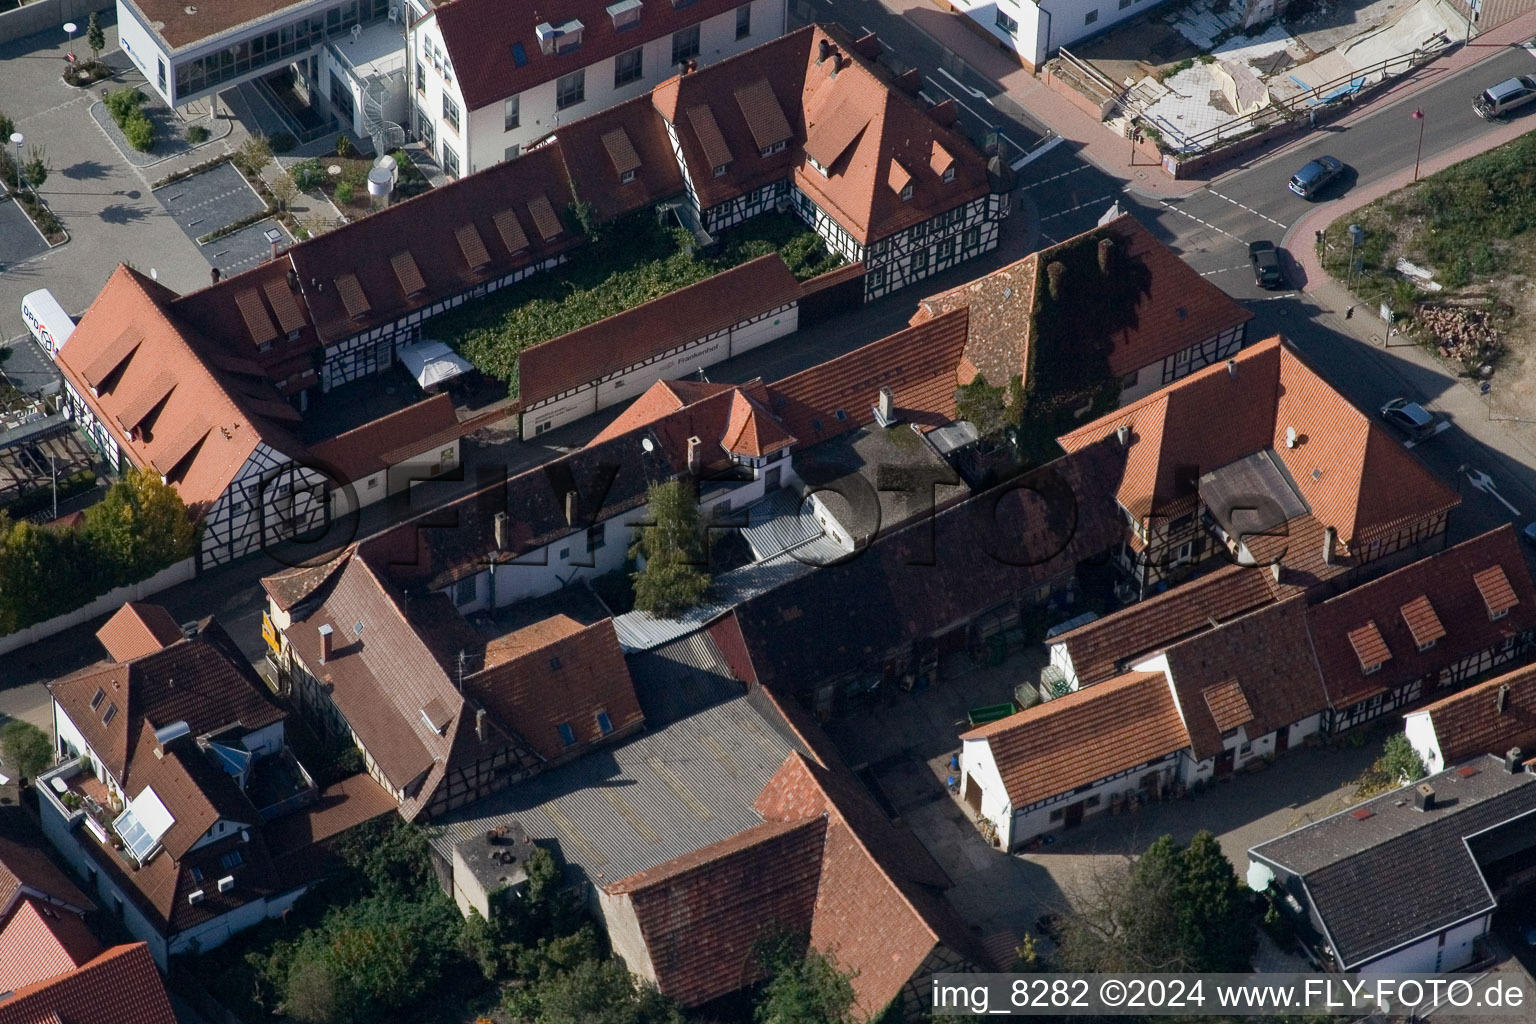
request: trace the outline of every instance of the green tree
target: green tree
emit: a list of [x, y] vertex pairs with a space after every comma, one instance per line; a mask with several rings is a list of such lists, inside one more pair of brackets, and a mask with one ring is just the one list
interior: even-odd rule
[[9, 139], [10, 135], [14, 133], [15, 129], [14, 120], [0, 110], [0, 139]]
[[520, 1020], [542, 1024], [683, 1024], [683, 1018], [675, 1002], [661, 995], [653, 986], [637, 982], [622, 962], [615, 959], [584, 959], [568, 970], [548, 972], [508, 1007]]
[[635, 607], [661, 618], [674, 617], [701, 602], [711, 583], [710, 575], [698, 568], [706, 562], [703, 556], [704, 540], [696, 492], [691, 481], [670, 481], [650, 485], [647, 498], [650, 522], [640, 528], [640, 537], [630, 550], [630, 557], [646, 559], [644, 568], [634, 574]]
[[1382, 753], [1356, 782], [1355, 797], [1366, 798], [1419, 780], [1427, 774], [1427, 768], [1404, 733], [1394, 733], [1385, 740]]
[[106, 47], [105, 35], [97, 13], [93, 11], [90, 15], [85, 38], [88, 46], [91, 50], [93, 61], [98, 60], [100, 54]]
[[982, 374], [977, 374], [971, 383], [957, 387], [957, 418], [972, 423], [980, 436], [989, 437], [999, 434], [1007, 422], [1007, 411], [1004, 389], [990, 385]]
[[290, 203], [299, 195], [300, 191], [293, 178], [286, 172], [279, 170], [268, 185], [280, 211], [286, 211]]
[[28, 156], [23, 166], [23, 177], [30, 188], [34, 190], [40, 188], [47, 178], [51, 169], [47, 161], [45, 146], [33, 145], [29, 147]]
[[151, 469], [132, 469], [109, 489], [102, 501], [86, 510], [82, 531], [97, 553], [112, 570], [112, 585], [129, 583], [148, 577], [163, 568], [191, 555], [196, 545], [197, 530], [178, 494]]
[[853, 974], [841, 970], [833, 957], [809, 947], [804, 936], [780, 935], [766, 940], [760, 949], [759, 958], [770, 977], [757, 1001], [756, 1020], [761, 1024], [849, 1024], [852, 1020], [855, 993], [852, 984]]
[[0, 755], [19, 775], [23, 780], [33, 780], [52, 765], [54, 758], [53, 744], [47, 734], [29, 723], [18, 719], [13, 719], [0, 726]]
[[1083, 883], [1072, 896], [1072, 910], [1066, 916], [1058, 955], [1065, 970], [1093, 972], [1248, 971], [1255, 939], [1244, 890], [1214, 836], [1202, 830], [1186, 848], [1163, 835], [1129, 866], [1104, 871]]
[[288, 1015], [307, 1024], [327, 1024], [339, 1018], [339, 988], [334, 970], [328, 962], [317, 959], [297, 959], [290, 964], [284, 991], [284, 1008]]
[[263, 134], [253, 134], [237, 148], [232, 158], [237, 167], [249, 177], [259, 177], [266, 165], [272, 161], [273, 153], [270, 144]]

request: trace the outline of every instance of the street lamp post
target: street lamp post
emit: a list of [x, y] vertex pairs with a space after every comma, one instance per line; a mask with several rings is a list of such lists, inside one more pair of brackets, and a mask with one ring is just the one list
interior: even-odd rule
[[18, 196], [23, 188], [22, 153], [22, 146], [25, 140], [23, 134], [19, 132], [13, 132], [10, 137], [10, 141], [16, 146], [16, 166], [17, 186]]
[[1413, 181], [1418, 181], [1423, 138], [1425, 125], [1425, 115], [1421, 108], [1414, 110], [1411, 116], [1414, 120], [1418, 121], [1420, 126]]

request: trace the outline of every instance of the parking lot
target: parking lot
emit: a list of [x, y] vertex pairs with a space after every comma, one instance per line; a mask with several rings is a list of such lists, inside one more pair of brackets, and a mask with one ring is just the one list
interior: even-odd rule
[[283, 235], [278, 247], [286, 247], [291, 241], [291, 237], [281, 223], [269, 218], [247, 226], [234, 233], [222, 236], [199, 247], [211, 266], [217, 267], [225, 277], [252, 268], [271, 257], [271, 244], [264, 233], [275, 228]]
[[46, 252], [48, 248], [47, 242], [33, 225], [19, 204], [9, 199], [0, 201], [0, 271]]

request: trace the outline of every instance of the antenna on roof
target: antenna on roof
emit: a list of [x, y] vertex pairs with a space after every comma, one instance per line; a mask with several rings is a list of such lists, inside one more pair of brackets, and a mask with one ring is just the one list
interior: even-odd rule
[[466, 653], [465, 649], [461, 648], [458, 653], [457, 661], [458, 663], [458, 687], [461, 697], [463, 693], [463, 681], [464, 667], [466, 659]]

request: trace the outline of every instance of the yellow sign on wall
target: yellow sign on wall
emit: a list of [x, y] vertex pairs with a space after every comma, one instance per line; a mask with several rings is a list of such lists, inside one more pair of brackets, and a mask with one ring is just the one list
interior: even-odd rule
[[267, 613], [262, 611], [262, 637], [270, 649], [275, 653], [281, 653], [281, 647], [276, 630]]

